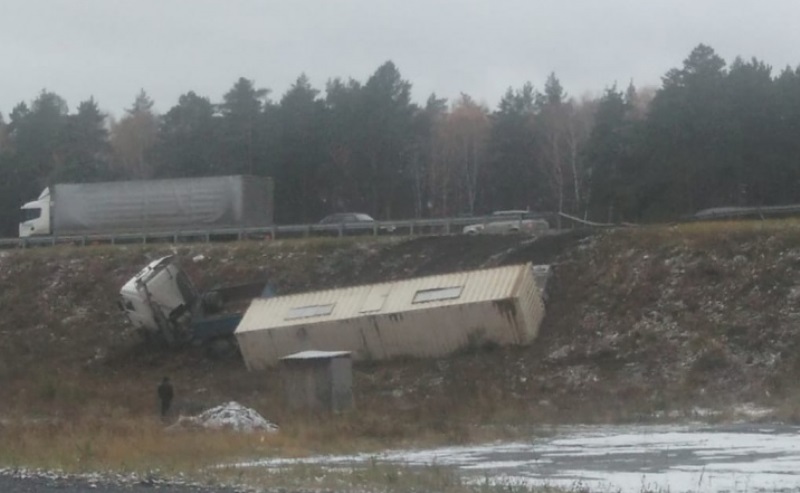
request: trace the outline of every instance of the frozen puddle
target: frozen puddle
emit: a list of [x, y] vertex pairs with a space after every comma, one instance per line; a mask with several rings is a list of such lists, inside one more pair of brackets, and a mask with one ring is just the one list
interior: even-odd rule
[[800, 491], [800, 427], [743, 425], [724, 426], [614, 426], [561, 428], [553, 437], [533, 439], [529, 442], [507, 443], [422, 450], [389, 451], [378, 455], [322, 456], [303, 459], [274, 459], [237, 465], [241, 467], [282, 467], [295, 464], [317, 464], [328, 467], [362, 467], [374, 461], [412, 467], [433, 465], [454, 467], [468, 478], [507, 484], [542, 485], [588, 488], [598, 491], [640, 492], [658, 490], [674, 493], [688, 491], [719, 492]]

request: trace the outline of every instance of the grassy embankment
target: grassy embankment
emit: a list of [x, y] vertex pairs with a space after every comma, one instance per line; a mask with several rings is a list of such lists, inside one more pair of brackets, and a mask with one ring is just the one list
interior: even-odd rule
[[[248, 374], [239, 359], [209, 359], [200, 347], [178, 352], [160, 351], [142, 347], [134, 335], [127, 334], [114, 304], [118, 286], [149, 260], [174, 251], [171, 246], [125, 247], [102, 246], [87, 248], [46, 248], [6, 253], [0, 259], [1, 351], [0, 465], [79, 472], [108, 470], [146, 474], [155, 471], [166, 476], [184, 474], [203, 479], [239, 477], [239, 471], [205, 469], [219, 463], [268, 456], [302, 456], [310, 453], [376, 451], [388, 445], [439, 443], [479, 439], [465, 417], [448, 419], [441, 415], [432, 420], [426, 408], [409, 409], [400, 418], [382, 396], [357, 395], [358, 410], [343, 416], [296, 415], [283, 409], [278, 372]], [[358, 281], [362, 264], [396, 241], [314, 240], [266, 244], [202, 245], [179, 246], [176, 250], [193, 278], [204, 288], [219, 283], [268, 277], [288, 292]], [[246, 435], [198, 430], [166, 432], [163, 424], [153, 416], [156, 408], [154, 386], [162, 374], [172, 375], [177, 388], [176, 412], [193, 413], [232, 398], [255, 408], [282, 427], [276, 435]], [[394, 468], [374, 465], [355, 474], [391, 483], [444, 481], [455, 486], [452, 476], [441, 469], [410, 475]], [[306, 481], [315, 485], [320, 473], [307, 466], [261, 475], [251, 480], [265, 485]], [[453, 404], [449, 399], [437, 405], [437, 414]], [[364, 379], [373, 378], [373, 369], [358, 370]]]
[[[557, 267], [549, 314], [539, 342], [531, 347], [464, 353], [442, 361], [402, 361], [355, 367], [356, 411], [344, 416], [314, 416], [289, 413], [282, 406], [278, 373], [248, 374], [239, 360], [212, 360], [197, 348], [179, 354], [147, 352], [119, 330], [113, 303], [117, 287], [148, 259], [169, 251], [171, 247], [59, 249], [12, 253], [0, 259], [3, 359], [0, 363], [1, 391], [0, 464], [82, 471], [110, 470], [240, 480], [264, 484], [311, 485], [347, 483], [373, 483], [393, 488], [459, 491], [466, 487], [446, 469], [430, 469], [419, 474], [375, 464], [360, 471], [332, 472], [306, 466], [277, 471], [208, 470], [208, 466], [260, 457], [377, 451], [383, 448], [469, 442], [531, 435], [541, 423], [631, 421], [670, 407], [690, 406], [702, 395], [706, 402], [725, 402], [760, 395], [787, 420], [800, 415], [791, 357], [782, 346], [778, 352], [787, 361], [768, 370], [739, 363], [750, 345], [761, 353], [770, 351], [776, 336], [757, 338], [773, 324], [784, 327], [790, 318], [754, 319], [755, 339], [738, 341], [740, 323], [709, 312], [703, 297], [758, 314], [783, 309], [795, 280], [783, 254], [800, 248], [800, 223], [789, 221], [700, 223], [608, 232], [584, 249], [568, 246], [562, 267]], [[425, 260], [419, 250], [395, 252], [395, 243], [366, 244], [350, 240], [310, 241], [178, 248], [200, 285], [264, 274], [292, 291], [369, 281], [371, 273], [400, 277]], [[178, 407], [190, 413], [232, 398], [257, 410], [283, 427], [277, 435], [245, 436], [223, 432], [193, 431], [166, 432], [154, 415], [154, 386], [164, 373], [173, 376], [180, 392]], [[660, 298], [668, 284], [688, 293], [670, 314], [684, 330], [672, 357], [662, 324], [639, 324], [654, 311], [674, 309]], [[752, 372], [764, 379], [715, 387], [715, 382], [730, 375], [746, 378]], [[600, 334], [618, 332], [614, 348], [592, 346]], [[568, 357], [544, 364], [552, 354], [572, 343]], [[584, 380], [563, 377], [577, 367], [589, 372]], [[625, 371], [631, 364], [644, 368], [634, 379]], [[754, 286], [741, 293], [735, 289], [750, 278]], [[437, 252], [431, 257], [452, 258], [452, 252]], [[200, 253], [208, 258], [196, 263], [189, 261]]]

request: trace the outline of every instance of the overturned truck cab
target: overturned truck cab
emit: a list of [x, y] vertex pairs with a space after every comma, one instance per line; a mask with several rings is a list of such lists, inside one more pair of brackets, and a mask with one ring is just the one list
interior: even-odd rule
[[187, 275], [173, 261], [173, 256], [166, 256], [152, 262], [124, 284], [120, 291], [120, 308], [134, 327], [148, 340], [162, 338], [169, 344], [175, 344], [190, 339], [189, 326], [195, 314], [191, 313], [198, 307], [199, 294]]
[[136, 330], [149, 342], [162, 343], [174, 347], [193, 341], [202, 342], [208, 340], [232, 336], [242, 317], [242, 311], [236, 311], [239, 302], [248, 302], [255, 297], [271, 297], [272, 287], [265, 281], [218, 287], [201, 294], [188, 276], [180, 267], [174, 256], [166, 256], [153, 261], [123, 285], [120, 291], [119, 307]]

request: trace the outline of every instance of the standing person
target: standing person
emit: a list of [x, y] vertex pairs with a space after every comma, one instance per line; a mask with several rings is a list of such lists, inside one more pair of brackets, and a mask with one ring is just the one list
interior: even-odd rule
[[162, 381], [158, 387], [157, 392], [161, 405], [161, 414], [162, 418], [166, 417], [170, 407], [174, 394], [173, 388], [170, 382], [169, 377], [164, 377]]

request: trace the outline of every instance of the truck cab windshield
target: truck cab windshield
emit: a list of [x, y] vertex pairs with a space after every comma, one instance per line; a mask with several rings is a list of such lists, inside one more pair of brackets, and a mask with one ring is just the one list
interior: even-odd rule
[[42, 208], [31, 208], [29, 209], [22, 209], [22, 218], [23, 222], [32, 220], [40, 218], [42, 213]]

